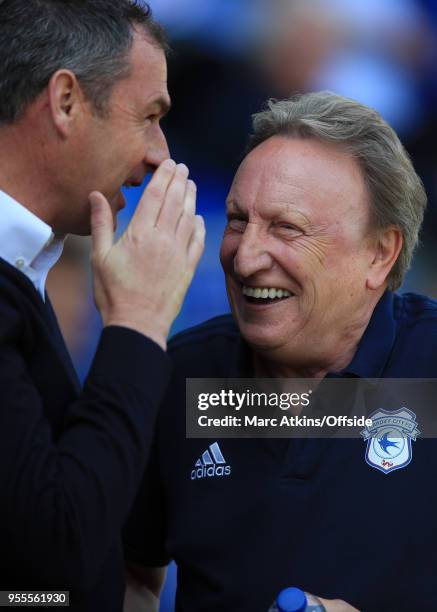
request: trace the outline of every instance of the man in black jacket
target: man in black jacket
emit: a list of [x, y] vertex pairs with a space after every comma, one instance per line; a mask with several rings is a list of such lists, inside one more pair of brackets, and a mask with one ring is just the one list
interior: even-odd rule
[[[147, 10], [130, 0], [0, 0], [0, 530], [0, 590], [69, 590], [72, 610], [121, 610], [123, 579], [119, 532], [133, 499], [148, 454], [157, 410], [170, 374], [165, 340], [201, 254], [204, 236], [203, 221], [195, 215], [195, 184], [188, 179], [188, 168], [169, 159], [168, 149], [159, 121], [170, 105], [166, 83], [165, 38]], [[46, 275], [61, 253], [63, 239], [67, 233], [88, 234], [93, 236], [92, 256], [95, 298], [105, 326], [84, 390], [80, 389], [45, 290]], [[124, 205], [121, 185], [141, 184], [147, 171], [156, 170], [124, 235], [113, 245], [115, 214]]]

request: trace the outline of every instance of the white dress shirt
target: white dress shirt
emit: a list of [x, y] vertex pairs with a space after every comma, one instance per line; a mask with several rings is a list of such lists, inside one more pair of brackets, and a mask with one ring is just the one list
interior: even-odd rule
[[0, 190], [0, 257], [28, 277], [45, 302], [45, 285], [48, 273], [61, 256], [64, 240], [55, 238], [50, 226], [48, 225], [6, 193]]

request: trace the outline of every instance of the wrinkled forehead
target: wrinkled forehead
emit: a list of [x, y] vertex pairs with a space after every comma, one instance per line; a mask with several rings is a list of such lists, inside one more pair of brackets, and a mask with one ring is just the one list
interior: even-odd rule
[[297, 207], [318, 214], [341, 215], [355, 211], [361, 214], [369, 210], [368, 193], [360, 166], [352, 156], [332, 145], [315, 140], [275, 136], [261, 143], [244, 158], [234, 178], [227, 200], [228, 206], [237, 203], [239, 207], [271, 209], [278, 207]]

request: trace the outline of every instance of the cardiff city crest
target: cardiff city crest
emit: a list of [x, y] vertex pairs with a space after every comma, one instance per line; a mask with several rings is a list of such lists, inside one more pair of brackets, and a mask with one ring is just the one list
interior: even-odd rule
[[412, 443], [420, 433], [417, 427], [416, 414], [404, 407], [394, 411], [387, 411], [381, 408], [368, 417], [372, 420], [372, 424], [360, 432], [367, 444], [365, 459], [368, 464], [386, 474], [395, 470], [406, 467], [412, 461]]

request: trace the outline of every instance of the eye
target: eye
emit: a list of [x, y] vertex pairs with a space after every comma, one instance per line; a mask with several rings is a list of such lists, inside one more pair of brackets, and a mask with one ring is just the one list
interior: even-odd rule
[[302, 229], [290, 223], [284, 223], [278, 223], [276, 226], [277, 230], [283, 235], [287, 237], [296, 237], [302, 235], [303, 233]]
[[229, 214], [228, 217], [227, 227], [226, 229], [235, 231], [240, 232], [244, 232], [247, 224], [247, 220], [243, 216], [235, 214]]
[[146, 116], [144, 120], [144, 125], [145, 123], [146, 127], [158, 119], [158, 115], [154, 114], [152, 114], [147, 116]]

